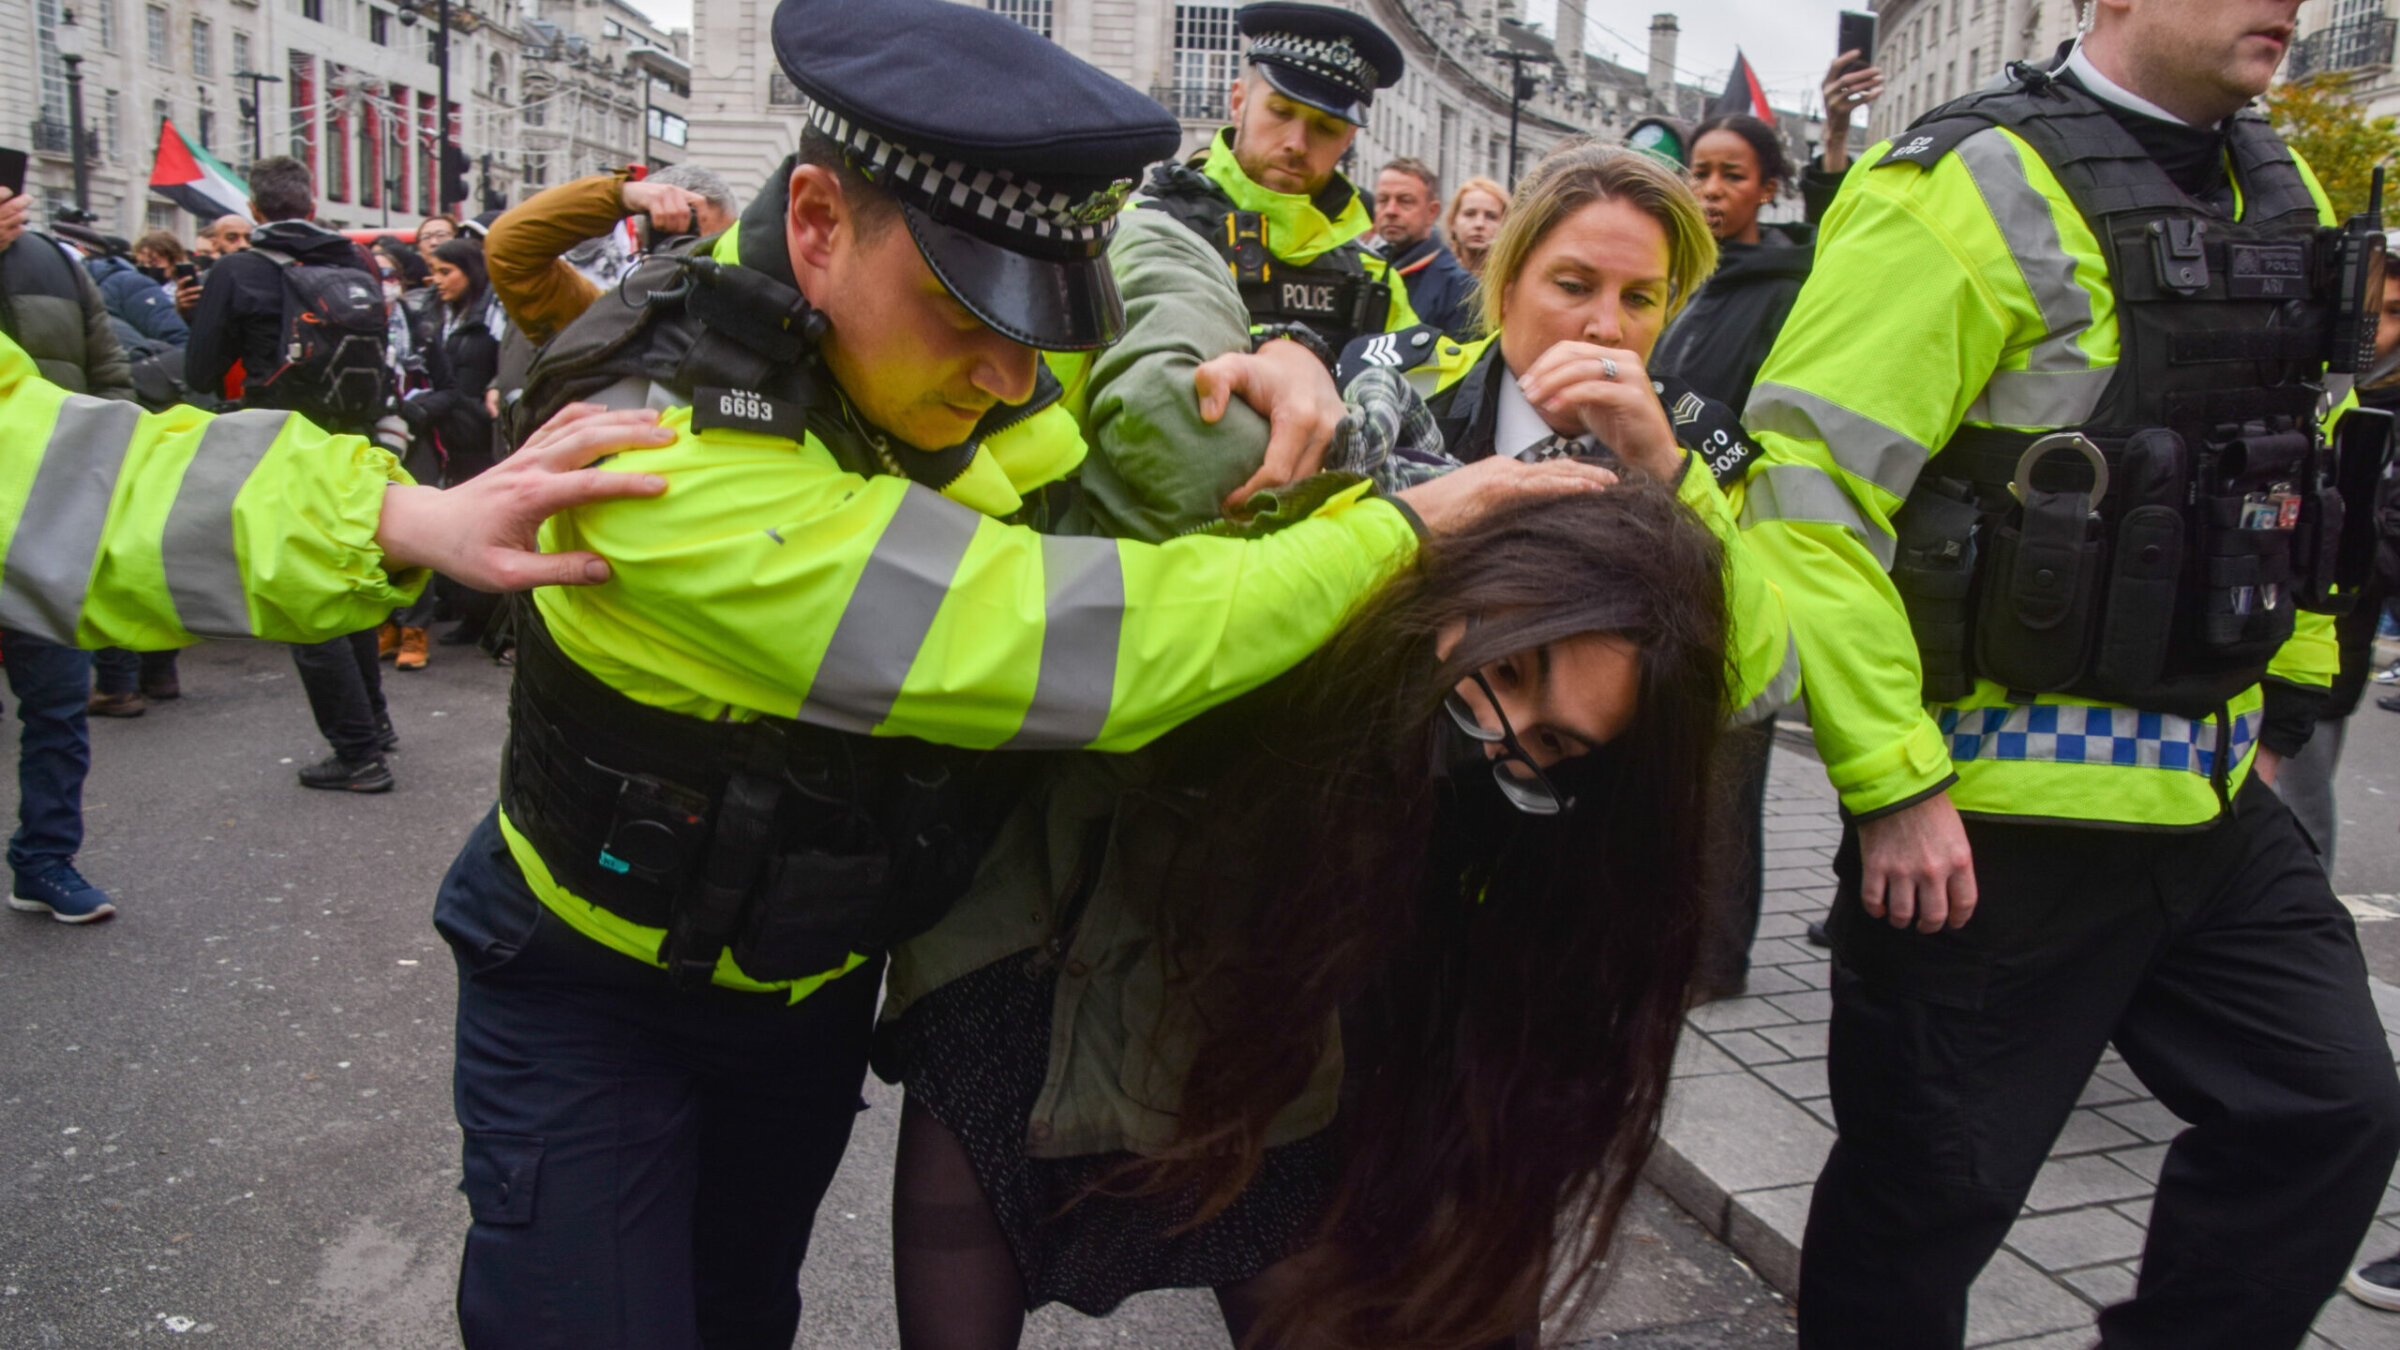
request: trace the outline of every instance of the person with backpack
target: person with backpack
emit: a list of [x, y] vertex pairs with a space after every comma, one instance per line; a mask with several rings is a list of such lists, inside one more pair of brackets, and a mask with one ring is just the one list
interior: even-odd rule
[[[364, 250], [338, 233], [315, 223], [313, 180], [307, 165], [285, 155], [260, 160], [250, 171], [251, 216], [259, 222], [246, 249], [223, 257], [210, 270], [191, 318], [185, 377], [193, 389], [235, 397], [246, 407], [296, 411], [327, 430], [373, 437], [391, 409], [392, 377], [386, 362], [388, 321], [378, 268]], [[319, 728], [334, 749], [331, 757], [299, 770], [299, 782], [309, 788], [372, 793], [390, 791], [394, 781], [383, 756], [397, 745], [381, 689], [375, 629], [371, 627], [347, 636], [291, 649]]]

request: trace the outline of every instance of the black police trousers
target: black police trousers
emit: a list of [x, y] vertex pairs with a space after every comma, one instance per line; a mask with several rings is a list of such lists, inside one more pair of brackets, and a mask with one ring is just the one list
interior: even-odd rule
[[2188, 1126], [2170, 1145], [2159, 1177], [2135, 1297], [2099, 1315], [2106, 1350], [2281, 1350], [2299, 1345], [2365, 1234], [2400, 1149], [2400, 1081], [2370, 998], [2354, 928], [2290, 812], [2265, 784], [2249, 782], [2227, 818], [2203, 832], [2168, 833], [1968, 822], [1981, 903], [1967, 926], [1931, 936], [1892, 928], [1860, 908], [1857, 831], [1847, 830], [1838, 856], [1829, 1075], [1839, 1137], [1817, 1183], [1804, 1239], [1799, 1314], [1803, 1350], [1942, 1350], [1963, 1345], [1969, 1287], [2003, 1240], [2105, 1046], [2113, 1042], [2133, 1074]]
[[459, 977], [454, 1104], [464, 1138], [463, 1190], [471, 1213], [456, 1302], [466, 1350], [790, 1350], [801, 1310], [797, 1282], [817, 1207], [845, 1150], [858, 1110], [882, 963], [870, 963], [792, 1005], [785, 994], [676, 990], [663, 971], [601, 946], [566, 925], [530, 892], [491, 815], [484, 818], [453, 865], [437, 898], [435, 925], [452, 947]]

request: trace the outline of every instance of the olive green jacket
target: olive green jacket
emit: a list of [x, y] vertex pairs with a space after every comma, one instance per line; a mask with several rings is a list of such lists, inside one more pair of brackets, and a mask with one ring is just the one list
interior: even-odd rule
[[[1194, 798], [1149, 786], [1149, 754], [1072, 756], [1005, 826], [966, 897], [940, 925], [894, 951], [882, 1016], [892, 1019], [939, 986], [1013, 954], [1034, 950], [1059, 970], [1048, 1073], [1025, 1132], [1030, 1157], [1061, 1157], [1125, 1150], [1156, 1153], [1174, 1139], [1177, 1103], [1197, 1045], [1181, 1004], [1170, 997], [1145, 899], [1169, 867]], [[1099, 354], [1051, 359], [1092, 450], [1083, 468], [1079, 527], [1089, 533], [1161, 541], [1217, 522], [1222, 499], [1253, 474], [1265, 451], [1267, 424], [1237, 398], [1214, 426], [1200, 420], [1192, 373], [1209, 357], [1249, 349], [1248, 316], [1226, 268], [1202, 240], [1162, 213], [1128, 210], [1109, 249], [1129, 320], [1125, 339]], [[1342, 1071], [1336, 1028], [1328, 1026], [1329, 1047], [1308, 1087], [1271, 1125], [1269, 1143], [1289, 1142], [1321, 1130], [1333, 1119]]]

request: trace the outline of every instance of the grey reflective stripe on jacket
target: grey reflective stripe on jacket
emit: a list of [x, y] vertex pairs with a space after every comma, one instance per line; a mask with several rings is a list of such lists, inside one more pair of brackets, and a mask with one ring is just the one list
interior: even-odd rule
[[136, 405], [73, 394], [62, 403], [0, 571], [0, 626], [21, 630], [71, 646], [123, 462], [143, 411]]
[[[61, 403], [0, 571], [0, 625], [75, 646], [84, 604], [118, 490], [121, 472], [144, 411], [136, 404], [72, 394]], [[194, 636], [247, 638], [255, 635], [235, 542], [234, 500], [290, 421], [288, 412], [252, 411], [214, 417], [207, 425], [179, 483], [161, 535], [161, 563], [178, 622]]]
[[209, 425], [182, 480], [161, 537], [166, 579], [180, 624], [199, 636], [253, 636], [253, 625], [235, 543], [234, 504], [237, 496], [294, 416], [282, 411], [250, 410], [217, 416]]

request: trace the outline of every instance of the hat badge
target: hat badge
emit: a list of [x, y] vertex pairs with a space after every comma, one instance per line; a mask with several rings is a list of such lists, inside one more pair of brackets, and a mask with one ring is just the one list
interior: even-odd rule
[[1096, 226], [1115, 217], [1133, 190], [1134, 184], [1131, 179], [1120, 179], [1069, 208], [1067, 214], [1070, 220], [1079, 225]]

